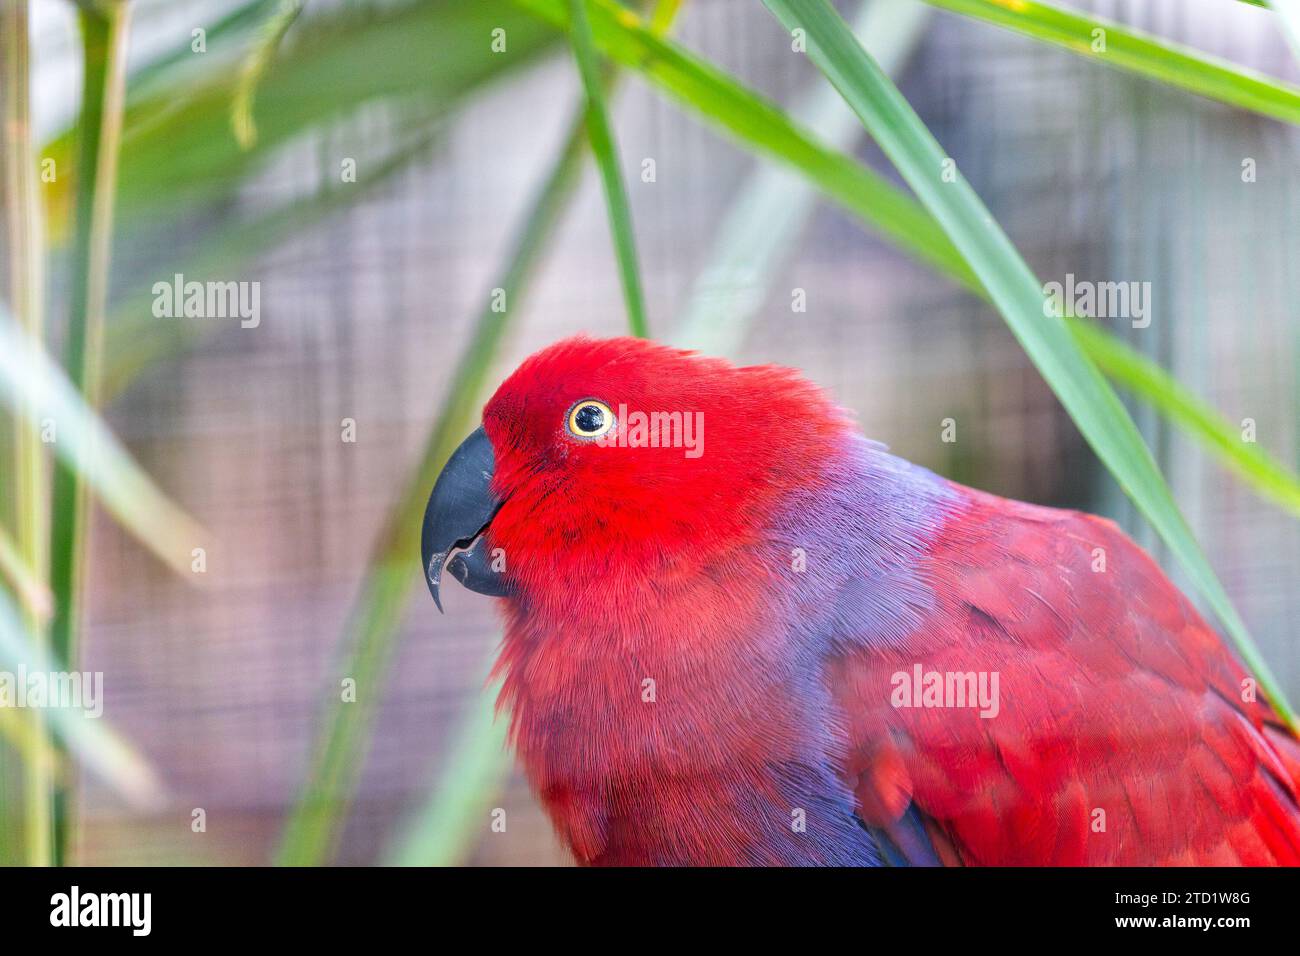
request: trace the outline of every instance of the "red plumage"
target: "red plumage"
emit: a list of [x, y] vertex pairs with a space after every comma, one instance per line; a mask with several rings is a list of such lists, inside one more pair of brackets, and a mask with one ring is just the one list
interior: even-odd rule
[[[902, 649], [859, 651], [837, 660], [832, 670], [837, 698], [850, 720], [851, 773], [868, 823], [891, 827], [911, 799], [926, 817], [929, 832], [946, 861], [973, 864], [1109, 864], [1252, 865], [1300, 863], [1300, 816], [1296, 809], [1300, 746], [1265, 702], [1243, 702], [1245, 674], [1190, 603], [1113, 523], [1090, 515], [1035, 507], [963, 489], [962, 504], [926, 557], [941, 604]], [[926, 671], [999, 671], [1005, 720], [984, 720], [964, 710], [897, 709], [882, 705], [870, 688], [916, 660]]]
[[[561, 835], [581, 863], [700, 864], [931, 862], [975, 864], [1295, 864], [1300, 861], [1300, 746], [1262, 697], [1252, 701], [1246, 674], [1183, 595], [1114, 524], [1088, 515], [1030, 506], [957, 486], [889, 455], [854, 432], [847, 415], [796, 373], [772, 367], [744, 368], [639, 341], [575, 339], [553, 346], [526, 361], [485, 408], [484, 426], [495, 456], [492, 490], [502, 503], [485, 536], [507, 555], [511, 593], [503, 602], [508, 627], [499, 666], [520, 761]], [[708, 426], [704, 453], [693, 460], [674, 447], [612, 448], [576, 439], [563, 425], [574, 404], [594, 397], [614, 408], [700, 412]], [[924, 673], [998, 675], [999, 705], [993, 718], [964, 706], [900, 706], [893, 693], [899, 677]]]

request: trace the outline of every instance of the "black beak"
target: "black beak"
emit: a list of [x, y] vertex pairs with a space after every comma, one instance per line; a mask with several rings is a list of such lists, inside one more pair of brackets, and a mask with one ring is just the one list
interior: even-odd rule
[[[440, 612], [439, 581], [444, 567], [469, 590], [493, 596], [506, 596], [510, 593], [503, 570], [495, 570], [483, 535], [502, 503], [490, 490], [495, 464], [492, 445], [481, 426], [470, 434], [451, 456], [435, 483], [425, 511], [421, 540], [422, 561], [428, 586]], [[448, 561], [449, 554], [458, 548], [463, 549]]]

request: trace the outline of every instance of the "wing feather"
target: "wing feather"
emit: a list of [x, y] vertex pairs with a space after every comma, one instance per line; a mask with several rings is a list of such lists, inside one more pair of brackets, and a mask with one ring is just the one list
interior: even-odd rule
[[[1243, 695], [1244, 672], [1215, 633], [1152, 561], [1111, 522], [1078, 513], [1032, 507], [961, 488], [962, 506], [933, 543], [922, 567], [936, 602], [914, 634], [888, 646], [837, 634], [836, 646], [846, 648], [830, 665], [830, 681], [845, 718], [849, 754], [846, 767], [864, 822], [888, 834], [912, 812], [933, 835], [934, 849], [944, 861], [974, 864], [1300, 864], [1299, 745], [1264, 700]], [[897, 706], [890, 693], [899, 675], [911, 675], [918, 664], [924, 674], [998, 675], [997, 714], [983, 717], [974, 707]]]

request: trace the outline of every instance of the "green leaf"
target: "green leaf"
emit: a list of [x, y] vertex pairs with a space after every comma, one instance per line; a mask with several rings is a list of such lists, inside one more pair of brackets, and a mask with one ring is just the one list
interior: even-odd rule
[[1248, 484], [1280, 506], [1300, 516], [1300, 480], [1258, 446], [1241, 440], [1240, 429], [1194, 395], [1164, 369], [1095, 324], [1076, 319], [1067, 319], [1068, 327], [1088, 355], [1108, 377], [1157, 409], [1170, 421], [1187, 432]]
[[[360, 167], [355, 183], [329, 182], [309, 196], [297, 197], [252, 219], [213, 230], [201, 242], [159, 271], [168, 276], [178, 273], [189, 275], [232, 275], [263, 252], [369, 196], [430, 149], [442, 127], [428, 121], [405, 131], [398, 141]], [[159, 322], [151, 313], [152, 291], [147, 286], [122, 300], [114, 309], [107, 336], [102, 388], [105, 400], [117, 395], [148, 367], [182, 352], [215, 330], [215, 323], [188, 321]]]
[[[78, 17], [82, 42], [82, 83], [78, 130], [77, 175], [67, 326], [64, 338], [64, 364], [72, 387], [91, 410], [99, 407], [105, 317], [110, 277], [118, 162], [125, 105], [126, 69], [131, 7], [125, 3], [83, 4]], [[55, 655], [75, 665], [84, 586], [90, 506], [86, 472], [60, 457], [55, 462], [50, 504], [49, 580], [55, 603], [49, 624], [49, 643]], [[73, 792], [67, 787], [55, 789], [53, 803], [53, 863], [62, 866], [70, 849]], [[72, 449], [83, 465], [93, 453], [93, 449], [78, 446]]]
[[284, 37], [303, 9], [303, 0], [281, 0], [279, 7], [263, 26], [262, 34], [253, 50], [246, 59], [240, 73], [231, 112], [232, 125], [236, 139], [242, 148], [247, 150], [255, 144], [257, 137], [256, 124], [253, 115], [253, 104], [257, 88], [269, 68]]
[[[707, 262], [697, 275], [673, 337], [679, 345], [714, 355], [736, 355], [755, 312], [761, 307], [813, 211], [818, 198], [816, 182], [785, 166], [759, 163], [741, 184], [720, 220]], [[915, 49], [934, 13], [921, 0], [864, 0], [852, 28], [887, 73], [893, 74]], [[851, 152], [852, 144], [864, 135], [860, 123], [832, 86], [815, 76], [815, 82], [789, 110], [803, 119], [812, 133], [834, 149]], [[899, 193], [898, 200], [915, 206], [915, 217], [930, 221], [935, 233], [938, 225], [911, 199]]]
[[[5, 236], [4, 286], [26, 340], [39, 344], [44, 334], [46, 269], [42, 209], [36, 181], [37, 164], [32, 142], [30, 26], [28, 3], [8, 3], [0, 7], [0, 156], [0, 233]], [[53, 597], [44, 582], [47, 536], [46, 455], [29, 406], [20, 415], [0, 416], [0, 441], [4, 466], [0, 471], [0, 572], [11, 582], [33, 643], [44, 644]], [[44, 866], [53, 861], [53, 803], [56, 757], [39, 716], [0, 707], [0, 731], [13, 747], [0, 747], [0, 861]]]
[[244, 0], [238, 4], [224, 10], [218, 19], [206, 24], [194, 24], [203, 27], [206, 52], [199, 54], [193, 48], [193, 36], [188, 30], [179, 32], [177, 45], [159, 51], [147, 62], [131, 71], [127, 100], [129, 110], [138, 103], [153, 99], [161, 92], [170, 91], [174, 94], [192, 85], [194, 77], [210, 70], [224, 73], [237, 67], [239, 54], [255, 42], [259, 33], [273, 16], [282, 0]]
[[1103, 376], [1081, 351], [1062, 319], [1045, 315], [1043, 287], [975, 193], [904, 98], [855, 39], [835, 10], [824, 0], [764, 0], [788, 30], [805, 29], [810, 58], [840, 92], [928, 210], [934, 215], [978, 276], [1010, 328], [1103, 463], [1180, 560], [1193, 583], [1215, 611], [1280, 714], [1294, 726], [1294, 717], [1278, 684], [1186, 524], [1158, 468], [1131, 418]]
[[9, 581], [11, 588], [28, 612], [39, 619], [48, 618], [52, 601], [50, 592], [43, 580], [35, 571], [21, 552], [17, 544], [6, 530], [0, 528], [0, 576]]
[[1007, 28], [1038, 40], [1059, 46], [1108, 66], [1142, 75], [1180, 89], [1290, 123], [1300, 123], [1300, 89], [1281, 81], [1184, 46], [1142, 32], [1101, 17], [1079, 13], [1034, 0], [926, 0], [934, 6]]
[[0, 307], [0, 400], [19, 414], [35, 414], [34, 425], [39, 428], [42, 419], [51, 419], [57, 432], [50, 448], [75, 471], [83, 476], [107, 508], [127, 530], [175, 570], [188, 574], [192, 548], [207, 539], [204, 531], [186, 513], [163, 494], [121, 446], [96, 413], [86, 405], [59, 367], [15, 327], [7, 312]]
[[601, 174], [611, 232], [618, 261], [630, 329], [633, 335], [645, 338], [648, 334], [640, 275], [627, 193], [620, 169], [620, 159], [608, 115], [589, 25], [582, 0], [569, 0], [571, 23], [571, 43], [582, 80], [586, 105], [586, 128], [591, 147]]
[[[118, 196], [120, 234], [146, 233], [144, 245], [168, 252], [144, 281], [118, 281], [127, 294], [112, 309], [105, 342], [103, 396], [114, 397], [146, 368], [189, 347], [216, 328], [210, 323], [183, 321], [160, 323], [150, 314], [151, 285], [158, 276], [228, 276], [268, 248], [366, 196], [427, 151], [450, 116], [491, 85], [534, 61], [559, 39], [556, 32], [511, 8], [505, 0], [478, 0], [474, 5], [446, 2], [396, 5], [363, 11], [342, 6], [299, 20], [292, 48], [282, 51], [258, 89], [258, 139], [250, 151], [236, 149], [224, 105], [233, 94], [238, 58], [278, 0], [257, 0], [208, 30], [209, 53], [197, 58], [189, 52], [187, 33], [182, 63], [211, 62], [218, 68], [197, 73], [167, 57], [141, 71], [153, 93], [129, 99]], [[352, 143], [345, 152], [357, 160], [356, 182], [340, 182], [337, 162], [321, 176], [318, 192], [290, 198], [281, 206], [204, 231], [191, 246], [154, 238], [177, 235], [177, 225], [224, 197], [232, 196], [242, 182], [291, 138], [376, 100], [390, 101], [397, 129], [374, 143]], [[450, 55], [394, 60], [410, 47], [438, 48], [447, 43]], [[494, 24], [508, 30], [509, 51], [498, 55], [489, 48]], [[347, 80], [341, 86], [317, 75], [317, 68], [332, 62]], [[178, 165], [191, 167], [181, 182], [159, 182]], [[51, 147], [56, 155], [67, 146], [65, 135]], [[366, 56], [379, 67], [365, 67]]]
[[[759, 153], [776, 159], [802, 172], [827, 196], [863, 220], [908, 253], [952, 276], [968, 287], [978, 290], [979, 284], [962, 257], [930, 216], [882, 177], [823, 144], [766, 99], [673, 42], [654, 34], [632, 13], [609, 0], [588, 0], [586, 7], [596, 48], [614, 61], [636, 71], [670, 95]], [[563, 28], [569, 24], [565, 0], [514, 0], [521, 7]]]
[[[198, 209], [234, 197], [244, 181], [274, 159], [275, 151], [298, 137], [356, 116], [363, 105], [388, 104], [425, 123], [447, 115], [472, 95], [536, 62], [556, 44], [556, 32], [512, 8], [508, 0], [434, 0], [385, 4], [338, 4], [304, 16], [294, 26], [293, 43], [281, 51], [257, 87], [257, 141], [243, 150], [231, 130], [230, 108], [241, 82], [241, 64], [258, 45], [261, 25], [281, 0], [255, 0], [207, 27], [208, 53], [192, 54], [188, 29], [182, 32], [177, 48], [131, 76], [132, 95], [128, 97], [117, 194], [119, 232], [175, 236], [177, 222], [191, 222]], [[61, 241], [67, 233], [68, 190], [78, 170], [73, 158], [76, 131], [70, 128], [48, 142], [41, 154], [56, 161], [59, 177], [45, 187], [53, 240]], [[339, 137], [363, 171], [370, 143], [345, 127]], [[508, 52], [496, 53], [490, 48], [493, 28], [507, 30]]]
[[443, 774], [431, 790], [427, 801], [385, 853], [386, 865], [408, 866], [451, 865], [464, 860], [475, 847], [483, 831], [471, 823], [476, 819], [481, 821], [509, 774], [510, 758], [507, 748], [508, 719], [496, 713], [495, 701], [501, 685], [494, 683], [474, 698], [464, 714]]
[[[142, 757], [99, 718], [82, 707], [66, 704], [39, 709], [42, 719], [49, 724], [69, 751], [111, 786], [113, 790], [137, 806], [157, 809], [162, 792], [152, 770]], [[65, 666], [43, 650], [23, 628], [18, 611], [4, 592], [0, 589], [0, 665], [13, 674], [61, 674], [67, 672]], [[29, 742], [38, 747], [44, 744]]]

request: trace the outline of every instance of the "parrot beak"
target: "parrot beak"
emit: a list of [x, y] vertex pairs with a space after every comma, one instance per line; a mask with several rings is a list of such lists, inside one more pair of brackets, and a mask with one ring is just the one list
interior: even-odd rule
[[493, 569], [483, 534], [503, 502], [492, 493], [491, 485], [495, 464], [492, 446], [483, 428], [479, 427], [453, 452], [435, 483], [425, 510], [421, 540], [422, 561], [428, 586], [440, 612], [439, 581], [444, 567], [467, 588], [478, 593], [494, 596], [506, 596], [511, 593], [502, 573]]

